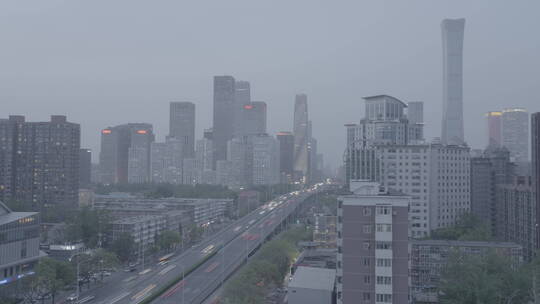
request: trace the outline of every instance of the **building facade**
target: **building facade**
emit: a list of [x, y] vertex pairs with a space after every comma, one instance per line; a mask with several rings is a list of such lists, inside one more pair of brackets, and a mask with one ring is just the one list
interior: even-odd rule
[[92, 153], [90, 149], [80, 149], [79, 156], [79, 186], [83, 188], [89, 186], [91, 183], [91, 174], [92, 166], [91, 157]]
[[501, 147], [502, 143], [502, 124], [501, 120], [502, 112], [498, 111], [491, 111], [486, 114], [487, 119], [488, 137], [488, 146]]
[[308, 112], [307, 95], [303, 94], [297, 94], [295, 99], [293, 129], [294, 139], [294, 163], [293, 163], [295, 174], [295, 179], [304, 181], [308, 173], [309, 160], [308, 151], [309, 136], [308, 123]]
[[253, 153], [252, 182], [255, 185], [269, 185], [278, 184], [280, 181], [279, 167], [280, 169], [279, 158], [279, 142], [273, 137], [265, 134], [252, 137]]
[[141, 123], [130, 123], [107, 128], [101, 131], [101, 149], [99, 159], [100, 182], [106, 184], [136, 182], [146, 182], [150, 180], [150, 162], [151, 144], [154, 140], [153, 128], [151, 124]]
[[26, 202], [30, 202], [39, 208], [59, 204], [76, 206], [78, 201], [79, 179], [80, 133], [80, 125], [66, 121], [66, 116], [52, 115], [50, 122], [26, 122], [24, 116], [10, 116], [9, 119], [0, 120], [0, 200], [16, 200]]
[[529, 114], [525, 109], [517, 108], [510, 108], [502, 111], [501, 123], [502, 137], [502, 145], [509, 150], [513, 161], [517, 163], [529, 161]]
[[170, 102], [170, 109], [169, 132], [169, 138], [174, 138], [182, 143], [182, 156], [186, 158], [193, 158], [195, 151], [195, 104], [188, 102]]
[[497, 185], [496, 194], [496, 206], [497, 210], [496, 225], [497, 229], [495, 235], [497, 239], [518, 244], [523, 247], [523, 255], [528, 262], [533, 258], [537, 247], [537, 223], [536, 219], [537, 209], [535, 194], [533, 190], [531, 177], [515, 176], [511, 183]]
[[463, 145], [464, 141], [463, 106], [463, 44], [465, 23], [465, 19], [446, 19], [441, 22], [443, 55], [443, 112], [441, 140], [443, 144]]
[[14, 284], [21, 278], [35, 274], [35, 268], [40, 258], [45, 255], [39, 251], [40, 239], [40, 218], [38, 212], [12, 212], [7, 206], [0, 202], [0, 295], [7, 296], [17, 292], [18, 284]]
[[[535, 201], [535, 206], [540, 206], [540, 112], [536, 112], [531, 115], [531, 140], [532, 150], [531, 148], [532, 156], [532, 183], [533, 193]], [[537, 226], [536, 233], [536, 248], [540, 248], [540, 225], [535, 225]], [[537, 208], [535, 215], [535, 219], [536, 223], [540, 223], [540, 208]]]
[[337, 304], [367, 303], [408, 303], [409, 294], [408, 279], [408, 247], [409, 227], [408, 218], [409, 198], [402, 195], [391, 195], [385, 192], [381, 192], [379, 184], [375, 182], [359, 181], [351, 181], [350, 189], [354, 194], [338, 197], [338, 242], [337, 275]]
[[236, 98], [235, 79], [231, 76], [214, 76], [214, 80], [213, 131], [214, 153], [214, 164], [219, 160], [227, 160], [227, 142], [233, 138], [235, 126], [235, 103]]
[[291, 182], [293, 180], [294, 166], [294, 135], [290, 132], [286, 132], [282, 131], [277, 133], [276, 138], [279, 142], [280, 150], [280, 172], [283, 177], [283, 181], [287, 182]]
[[170, 137], [164, 143], [151, 143], [151, 182], [156, 183], [161, 183], [182, 184], [183, 180], [183, 159], [184, 147], [183, 142], [176, 138]]

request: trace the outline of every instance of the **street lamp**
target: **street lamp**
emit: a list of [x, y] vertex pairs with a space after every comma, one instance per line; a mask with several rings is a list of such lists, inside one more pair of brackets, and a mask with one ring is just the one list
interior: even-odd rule
[[71, 262], [74, 257], [77, 257], [76, 268], [76, 283], [77, 287], [76, 292], [76, 296], [77, 300], [79, 299], [80, 291], [80, 283], [79, 279], [80, 275], [80, 260], [79, 256], [84, 253], [80, 252], [80, 248], [78, 248], [76, 253], [71, 256], [68, 260]]

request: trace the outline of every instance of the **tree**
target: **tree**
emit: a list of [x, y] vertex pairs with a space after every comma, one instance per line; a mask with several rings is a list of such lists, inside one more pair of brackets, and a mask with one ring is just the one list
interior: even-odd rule
[[514, 268], [510, 260], [493, 252], [489, 253], [484, 256], [472, 256], [456, 252], [450, 257], [447, 265], [443, 271], [441, 276], [440, 289], [440, 304], [475, 304], [479, 303], [488, 304], [516, 304], [527, 303], [530, 299], [530, 278], [525, 268]]
[[36, 274], [30, 283], [31, 289], [28, 291], [40, 298], [50, 294], [52, 298], [52, 303], [54, 304], [56, 295], [61, 289], [70, 284], [75, 280], [75, 273], [73, 267], [68, 263], [59, 261], [46, 257], [41, 259], [36, 268]]
[[489, 226], [481, 219], [469, 213], [464, 213], [461, 217], [459, 221], [452, 227], [448, 228], [443, 228], [437, 229], [431, 233], [431, 239], [450, 240], [477, 241], [490, 241], [492, 238]]
[[113, 242], [111, 246], [111, 249], [116, 255], [121, 262], [127, 262], [132, 257], [134, 248], [135, 247], [135, 243], [132, 236], [127, 233], [122, 233], [118, 238], [118, 239]]
[[163, 231], [157, 238], [157, 247], [161, 250], [170, 250], [176, 248], [176, 247], [181, 241], [181, 237], [180, 232], [167, 230], [168, 231]]
[[193, 225], [189, 232], [190, 239], [191, 241], [195, 241], [199, 239], [203, 235], [204, 229], [195, 224], [196, 225]]
[[94, 210], [86, 206], [78, 211], [75, 216], [72, 217], [68, 223], [66, 231], [67, 240], [74, 242], [83, 241], [87, 248], [94, 248], [100, 246], [102, 241], [101, 236], [105, 234], [111, 220], [111, 218], [108, 213], [102, 210]]

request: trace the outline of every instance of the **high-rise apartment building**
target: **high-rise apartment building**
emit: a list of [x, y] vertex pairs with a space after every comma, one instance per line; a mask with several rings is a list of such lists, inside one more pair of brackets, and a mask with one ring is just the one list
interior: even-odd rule
[[377, 182], [359, 181], [351, 181], [350, 189], [353, 194], [338, 197], [338, 242], [337, 269], [337, 304], [376, 303], [408, 303], [409, 292], [408, 279], [408, 248], [409, 226], [408, 218], [409, 198], [401, 194], [392, 194], [383, 190]]
[[513, 108], [509, 109], [502, 110], [501, 124], [502, 136], [502, 145], [510, 151], [510, 155], [513, 161], [517, 163], [529, 161], [529, 115], [526, 110], [519, 108]]
[[491, 230], [492, 235], [496, 235], [498, 229], [497, 224], [497, 214], [503, 211], [497, 209], [496, 201], [497, 195], [497, 185], [511, 183], [514, 175], [515, 168], [514, 164], [510, 162], [510, 154], [507, 149], [501, 148], [491, 145], [484, 152], [481, 156], [471, 157], [470, 181], [471, 213], [484, 222]]
[[502, 112], [498, 111], [491, 111], [486, 114], [487, 119], [488, 135], [488, 146], [499, 147], [502, 145], [502, 124], [501, 122]]
[[[534, 198], [535, 206], [540, 206], [540, 112], [536, 112], [531, 115], [531, 143], [532, 147], [531, 151], [532, 163], [532, 187]], [[536, 245], [538, 249], [540, 246], [540, 225], [536, 224]], [[535, 215], [535, 219], [536, 223], [540, 223], [540, 208], [537, 208]]]
[[289, 182], [292, 181], [294, 170], [293, 164], [294, 160], [294, 135], [290, 132], [281, 131], [277, 133], [276, 138], [279, 142], [280, 148], [280, 170], [281, 174], [285, 177], [285, 181]]
[[150, 152], [151, 144], [154, 140], [153, 128], [151, 124], [141, 123], [131, 123], [103, 129], [101, 133], [100, 170], [100, 178], [101, 182], [106, 184], [136, 182], [134, 183], [146, 182], [150, 180]]
[[465, 19], [446, 19], [441, 22], [443, 54], [443, 112], [441, 140], [443, 144], [462, 145], [464, 142], [463, 105], [463, 46]]
[[42, 207], [59, 204], [76, 205], [78, 201], [79, 177], [80, 128], [78, 124], [68, 122], [65, 116], [53, 115], [49, 122], [25, 122], [24, 116], [11, 116], [7, 119], [0, 120], [0, 200], [16, 200], [33, 203]]
[[79, 186], [83, 188], [86, 187], [91, 184], [91, 173], [92, 169], [91, 156], [92, 154], [90, 149], [80, 149], [79, 156]]
[[195, 105], [190, 102], [170, 102], [169, 137], [175, 138], [181, 142], [183, 146], [182, 154], [184, 158], [189, 158], [194, 157], [195, 145]]
[[496, 205], [497, 211], [496, 223], [497, 229], [495, 237], [500, 240], [517, 243], [523, 247], [523, 255], [528, 262], [534, 257], [538, 247], [536, 229], [537, 231], [537, 221], [536, 216], [538, 209], [535, 198], [531, 177], [527, 176], [515, 176], [510, 183], [497, 185]]
[[469, 148], [462, 146], [446, 146], [438, 144], [427, 144], [423, 145], [376, 145], [375, 158], [379, 160], [378, 165], [380, 169], [380, 182], [385, 188], [397, 190], [410, 196], [410, 212], [411, 236], [416, 239], [428, 236], [434, 229], [450, 227], [458, 221], [461, 215], [470, 211], [470, 165]]
[[214, 152], [214, 163], [220, 160], [227, 160], [227, 142], [233, 138], [235, 126], [235, 110], [236, 98], [235, 79], [231, 76], [214, 76], [214, 81], [213, 130]]
[[294, 145], [294, 163], [295, 179], [305, 181], [308, 173], [309, 160], [308, 151], [309, 136], [308, 123], [308, 112], [307, 95], [303, 94], [297, 94], [295, 100], [293, 131], [295, 144]]

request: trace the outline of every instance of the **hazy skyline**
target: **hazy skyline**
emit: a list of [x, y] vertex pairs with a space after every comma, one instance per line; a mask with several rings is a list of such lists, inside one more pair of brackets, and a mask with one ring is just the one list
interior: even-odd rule
[[442, 53], [440, 23], [444, 18], [465, 18], [464, 65], [464, 112], [466, 141], [474, 148], [481, 148], [488, 142], [485, 112], [510, 107], [524, 107], [530, 112], [540, 111], [540, 39], [535, 32], [540, 26], [540, 2], [531, 0], [515, 2], [486, 0], [478, 1], [356, 1], [331, 2], [310, 0], [260, 2], [248, 1], [220, 1], [185, 3], [178, 1], [81, 1], [65, 0], [27, 1], [5, 0], [0, 3], [0, 91], [1, 119], [13, 114], [27, 115], [27, 120], [47, 120], [51, 114], [66, 114], [69, 121], [81, 123], [81, 146], [91, 148], [96, 162], [99, 151], [99, 130], [108, 126], [132, 122], [152, 122], [158, 141], [168, 134], [169, 101], [190, 101], [196, 104], [196, 138], [202, 138], [202, 130], [212, 125], [213, 75], [230, 75], [250, 82], [252, 99], [264, 101], [268, 104], [268, 129], [271, 134], [281, 130], [292, 131], [295, 94], [307, 93], [314, 135], [327, 162], [335, 166], [341, 163], [345, 142], [344, 123], [357, 122], [363, 115], [363, 96], [387, 93], [404, 101], [424, 101], [427, 140], [440, 135], [442, 100]]

